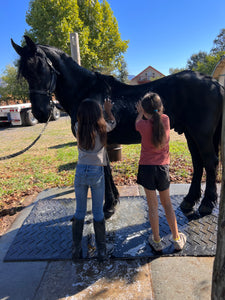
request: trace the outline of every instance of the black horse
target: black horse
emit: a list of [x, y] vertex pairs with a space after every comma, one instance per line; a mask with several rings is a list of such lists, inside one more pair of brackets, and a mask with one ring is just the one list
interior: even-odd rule
[[[71, 118], [72, 131], [76, 120], [77, 110], [79, 105], [84, 98], [94, 98], [102, 104], [106, 96], [110, 97], [114, 103], [113, 112], [117, 121], [117, 127], [108, 134], [108, 144], [128, 144], [141, 143], [140, 135], [135, 129], [135, 120], [137, 115], [135, 104], [146, 92], [151, 91], [158, 93], [162, 99], [165, 109], [165, 113], [170, 117], [171, 127], [180, 134], [184, 133], [191, 153], [193, 165], [193, 179], [188, 193], [181, 204], [183, 212], [190, 212], [201, 197], [201, 181], [204, 167], [206, 171], [206, 187], [203, 199], [199, 207], [200, 215], [210, 214], [217, 203], [216, 178], [216, 171], [218, 163], [218, 155], [221, 131], [222, 116], [223, 88], [213, 78], [190, 71], [184, 71], [146, 84], [133, 86], [122, 83], [113, 77], [90, 71], [80, 66], [70, 57], [60, 50], [53, 47], [35, 44], [29, 37], [25, 36], [26, 45], [21, 47], [12, 41], [13, 47], [20, 56], [19, 71], [28, 81], [32, 106], [32, 112], [39, 122], [46, 122], [51, 112], [51, 95], [53, 91], [61, 105]], [[106, 181], [106, 199], [109, 195], [109, 203], [116, 202], [118, 197], [117, 191], [112, 181]], [[108, 177], [110, 177], [110, 172], [108, 167]]]

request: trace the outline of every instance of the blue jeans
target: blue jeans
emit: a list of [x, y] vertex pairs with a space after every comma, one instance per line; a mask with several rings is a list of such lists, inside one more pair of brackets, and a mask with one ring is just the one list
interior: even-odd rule
[[76, 207], [75, 218], [80, 219], [80, 220], [85, 218], [87, 207], [87, 198], [88, 188], [91, 187], [92, 201], [92, 208], [93, 216], [95, 221], [102, 221], [104, 218], [103, 208], [103, 204], [105, 189], [104, 168], [103, 166], [85, 165], [78, 164], [76, 168], [75, 180], [74, 182], [76, 198]]

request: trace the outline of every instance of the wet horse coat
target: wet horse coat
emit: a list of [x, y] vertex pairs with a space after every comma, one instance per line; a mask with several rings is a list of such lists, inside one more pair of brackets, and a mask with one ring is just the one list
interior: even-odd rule
[[[32, 112], [39, 122], [46, 122], [51, 110], [50, 92], [54, 92], [61, 105], [71, 118], [72, 131], [76, 120], [77, 108], [84, 98], [95, 98], [101, 105], [106, 97], [110, 97], [114, 103], [113, 112], [117, 122], [116, 128], [108, 134], [108, 144], [129, 144], [140, 143], [141, 139], [139, 134], [135, 129], [135, 120], [137, 115], [135, 104], [146, 92], [150, 91], [158, 93], [162, 99], [165, 109], [165, 113], [170, 117], [171, 127], [180, 134], [185, 133], [193, 164], [193, 179], [188, 193], [183, 202], [183, 209], [188, 211], [199, 201], [201, 194], [201, 181], [204, 167], [206, 171], [206, 188], [204, 197], [198, 210], [202, 215], [211, 213], [217, 201], [216, 182], [216, 169], [218, 162], [218, 152], [221, 130], [223, 91], [222, 87], [210, 77], [191, 71], [184, 71], [146, 84], [135, 86], [125, 84], [120, 82], [113, 77], [93, 72], [81, 67], [62, 51], [53, 47], [35, 44], [30, 38], [25, 37], [26, 46], [22, 47], [12, 42], [14, 48], [20, 56], [20, 73], [28, 80], [32, 107]], [[118, 197], [116, 189], [111, 180], [106, 185], [106, 190], [110, 187], [111, 202]], [[110, 176], [110, 168], [107, 176]]]

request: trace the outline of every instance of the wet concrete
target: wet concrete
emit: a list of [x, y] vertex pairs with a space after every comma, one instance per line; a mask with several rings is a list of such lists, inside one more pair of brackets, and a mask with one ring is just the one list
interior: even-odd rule
[[149, 264], [144, 261], [137, 260], [127, 261], [109, 261], [103, 265], [99, 264], [96, 260], [90, 260], [92, 261], [80, 262], [71, 265], [71, 262], [63, 262], [51, 263], [49, 264], [44, 277], [36, 295], [35, 300], [46, 299], [50, 300], [61, 299], [125, 299], [153, 299], [151, 282], [151, 278], [149, 270]]

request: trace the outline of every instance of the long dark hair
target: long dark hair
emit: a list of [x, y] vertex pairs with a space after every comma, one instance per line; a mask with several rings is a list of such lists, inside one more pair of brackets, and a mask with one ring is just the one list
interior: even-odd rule
[[95, 146], [95, 142], [96, 134], [99, 134], [101, 143], [104, 147], [106, 145], [107, 137], [106, 124], [101, 106], [94, 100], [87, 98], [81, 103], [78, 109], [77, 117], [78, 121], [78, 146], [86, 150], [92, 150]]
[[161, 113], [163, 112], [164, 108], [161, 99], [159, 95], [155, 93], [147, 93], [142, 99], [141, 103], [143, 108], [145, 112], [152, 115], [153, 123], [153, 128], [152, 141], [153, 145], [157, 148], [159, 148], [162, 146], [165, 139], [165, 129], [163, 123], [161, 119]]

